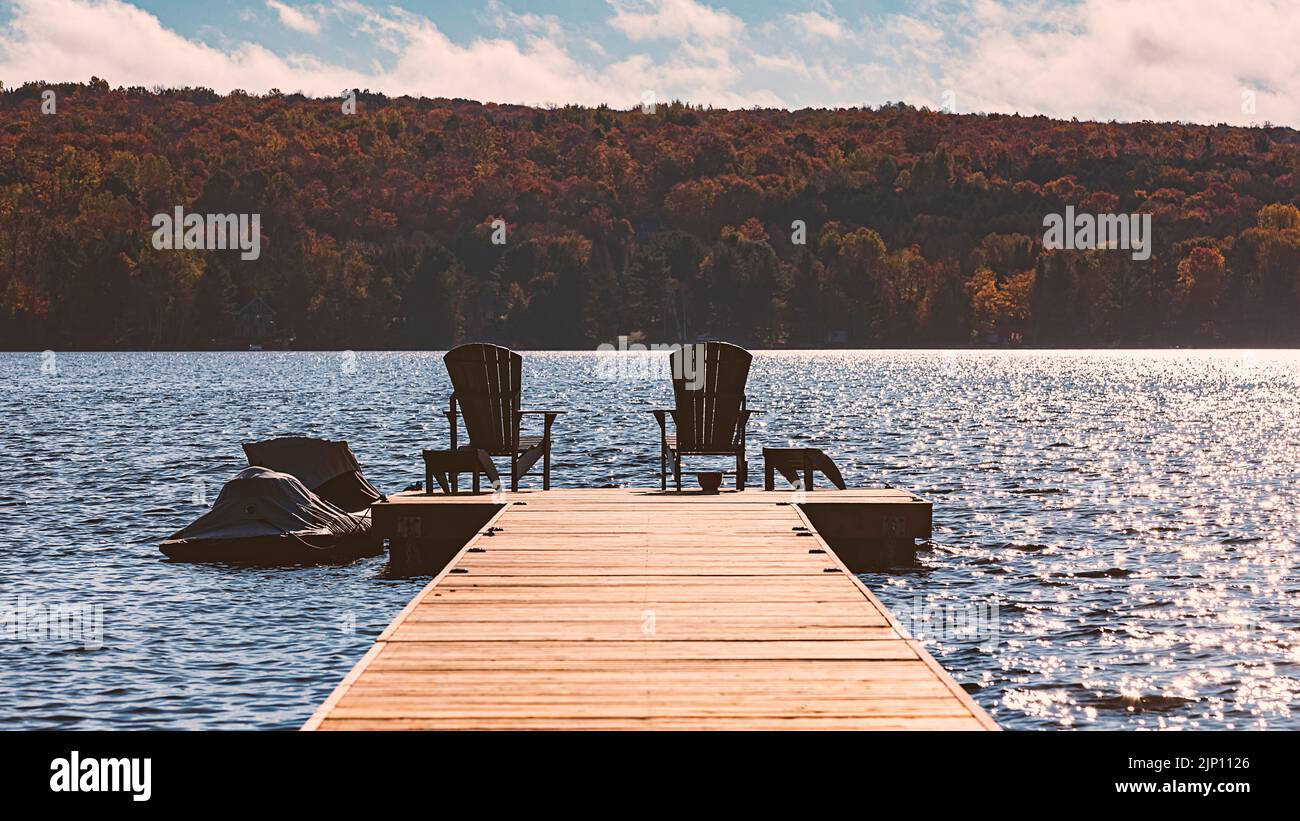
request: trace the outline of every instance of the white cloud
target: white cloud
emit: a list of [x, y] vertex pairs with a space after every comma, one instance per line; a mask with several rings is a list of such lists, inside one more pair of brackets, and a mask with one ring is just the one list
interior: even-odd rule
[[[1097, 119], [1154, 119], [1244, 123], [1255, 122], [1300, 123], [1300, 19], [1294, 0], [1198, 0], [1083, 0], [1076, 6], [1059, 6], [1042, 2], [981, 0], [971, 4], [965, 52], [945, 53], [943, 63], [944, 83], [967, 101], [961, 109], [1012, 111]], [[1241, 111], [1241, 87], [1257, 89], [1257, 113]]]
[[258, 46], [243, 44], [227, 52], [185, 39], [163, 27], [156, 17], [118, 0], [94, 3], [78, 0], [15, 0], [13, 19], [0, 36], [0, 73], [9, 85], [28, 80], [84, 81], [95, 75], [123, 85], [199, 85], [226, 89], [268, 87], [284, 81], [290, 67], [285, 60]]
[[912, 16], [901, 14], [892, 14], [883, 19], [879, 31], [886, 37], [896, 41], [914, 44], [933, 45], [940, 43], [944, 37], [944, 31], [937, 26]]
[[506, 31], [513, 28], [557, 38], [565, 37], [566, 31], [563, 22], [555, 15], [540, 15], [533, 13], [517, 13], [504, 6], [500, 0], [488, 0], [486, 8], [479, 16], [481, 20], [500, 31]]
[[739, 18], [724, 10], [718, 10], [693, 0], [650, 0], [634, 5], [622, 0], [608, 0], [615, 13], [608, 23], [632, 40], [639, 41], [664, 38], [685, 40], [694, 37], [709, 40], [718, 40], [739, 36], [745, 25]]
[[10, 87], [29, 80], [84, 81], [99, 75], [114, 85], [208, 86], [222, 93], [237, 88], [259, 93], [273, 88], [329, 97], [348, 87], [369, 88], [393, 94], [457, 97], [498, 102], [638, 105], [643, 88], [653, 89], [660, 99], [677, 98], [731, 107], [760, 103], [776, 105], [782, 101], [765, 90], [741, 93], [735, 88], [741, 76], [725, 48], [705, 43], [684, 45], [673, 58], [660, 63], [638, 53], [598, 66], [578, 60], [554, 40], [541, 34], [527, 35], [521, 44], [505, 37], [478, 39], [463, 45], [451, 41], [431, 20], [391, 7], [381, 13], [350, 0], [335, 3], [330, 13], [354, 18], [355, 28], [389, 48], [392, 60], [363, 71], [330, 63], [310, 55], [275, 53], [259, 45], [244, 43], [221, 49], [186, 38], [164, 26], [156, 17], [121, 0], [13, 0], [14, 16], [8, 28], [0, 31], [0, 75]]
[[806, 61], [797, 54], [787, 53], [779, 55], [773, 55], [759, 54], [754, 56], [752, 62], [754, 66], [762, 70], [779, 72], [804, 78], [810, 78], [812, 73]]
[[[0, 76], [8, 87], [32, 80], [83, 81], [97, 75], [116, 85], [193, 85], [261, 92], [273, 87], [326, 97], [351, 86], [399, 94], [458, 97], [503, 102], [637, 105], [645, 88], [662, 100], [675, 98], [725, 107], [870, 105], [893, 99], [938, 106], [945, 88], [955, 92], [957, 110], [1039, 113], [1068, 118], [1300, 123], [1300, 15], [1294, 14], [1294, 0], [1034, 0], [924, 0], [908, 11], [845, 22], [826, 3], [805, 14], [836, 23], [835, 29], [801, 15], [802, 31], [783, 15], [748, 25], [726, 10], [691, 0], [613, 1], [607, 19], [572, 22], [549, 15], [514, 14], [499, 0], [485, 7], [501, 21], [473, 40], [454, 41], [426, 16], [393, 7], [374, 8], [354, 0], [331, 0], [311, 7], [313, 25], [329, 17], [370, 50], [349, 66], [310, 54], [274, 51], [256, 43], [189, 39], [124, 0], [11, 0], [12, 18], [0, 31]], [[1242, 112], [1242, 88], [1255, 91], [1255, 113]], [[660, 39], [673, 41], [667, 55], [639, 44]], [[816, 39], [810, 43], [790, 35], [801, 31]]]
[[288, 5], [278, 0], [266, 0], [266, 6], [276, 12], [281, 23], [287, 27], [299, 32], [314, 35], [319, 34], [321, 29], [321, 23], [303, 10]]
[[844, 40], [849, 33], [842, 20], [832, 15], [828, 16], [816, 11], [788, 14], [784, 18], [788, 24], [793, 26], [803, 39], [811, 41], [822, 39], [834, 41]]

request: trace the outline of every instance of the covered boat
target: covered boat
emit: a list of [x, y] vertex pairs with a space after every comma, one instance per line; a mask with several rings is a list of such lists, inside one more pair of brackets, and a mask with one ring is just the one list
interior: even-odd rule
[[244, 443], [243, 447], [250, 466], [260, 466], [295, 476], [311, 491], [326, 501], [346, 511], [355, 512], [368, 511], [371, 506], [385, 497], [363, 476], [359, 463], [346, 441], [334, 441], [305, 437], [285, 437], [261, 442]]
[[200, 518], [162, 543], [161, 551], [175, 561], [214, 561], [263, 564], [336, 563], [379, 554], [383, 547], [371, 530], [370, 505], [384, 497], [361, 474], [360, 466], [346, 443], [297, 437], [243, 445], [251, 465], [224, 486], [213, 507]]

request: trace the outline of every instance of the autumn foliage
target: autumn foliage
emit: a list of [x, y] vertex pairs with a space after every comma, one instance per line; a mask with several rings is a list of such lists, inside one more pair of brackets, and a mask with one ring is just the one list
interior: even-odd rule
[[[244, 347], [238, 310], [258, 296], [276, 312], [267, 343], [326, 348], [400, 347], [444, 348], [466, 339], [494, 339], [523, 348], [590, 348], [623, 335], [654, 342], [715, 335], [755, 347], [954, 345], [1022, 340], [1025, 345], [1300, 344], [1300, 134], [1287, 128], [1076, 122], [998, 115], [951, 115], [898, 105], [852, 110], [715, 110], [665, 104], [654, 113], [575, 107], [547, 109], [359, 94], [356, 115], [345, 116], [336, 100], [185, 90], [114, 89], [96, 79], [85, 85], [56, 85], [57, 114], [40, 114], [42, 84], [0, 92], [0, 345], [13, 349]], [[1043, 217], [1068, 205], [1086, 213], [1152, 213], [1154, 252], [1145, 262], [1122, 251], [1043, 251]], [[237, 251], [154, 250], [150, 217], [178, 206], [197, 213], [260, 213], [262, 257], [244, 262]], [[491, 242], [495, 219], [506, 222], [506, 244]]]

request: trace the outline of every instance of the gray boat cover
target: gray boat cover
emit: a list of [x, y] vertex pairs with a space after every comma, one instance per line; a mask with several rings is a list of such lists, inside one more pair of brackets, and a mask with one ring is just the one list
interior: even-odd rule
[[368, 526], [367, 518], [355, 516], [327, 502], [311, 492], [294, 476], [261, 467], [248, 467], [225, 485], [211, 509], [188, 526], [169, 537], [169, 541], [182, 540], [237, 539], [288, 534], [309, 538], [316, 536], [338, 537], [361, 531]]
[[260, 442], [243, 443], [243, 448], [251, 466], [261, 466], [297, 477], [306, 488], [337, 507], [354, 512], [367, 509], [382, 498], [382, 494], [361, 474], [361, 467], [346, 441], [334, 441], [305, 437], [284, 437]]

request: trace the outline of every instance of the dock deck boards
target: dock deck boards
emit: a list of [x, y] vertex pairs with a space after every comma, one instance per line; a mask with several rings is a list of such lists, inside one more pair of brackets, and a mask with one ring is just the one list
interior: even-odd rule
[[[751, 491], [713, 496], [632, 490], [556, 490], [508, 495], [490, 526], [502, 528], [492, 536], [478, 535], [412, 600], [307, 723], [303, 729], [708, 729], [996, 729], [996, 725], [916, 642], [904, 636], [895, 620], [817, 535], [806, 518], [787, 493]], [[817, 493], [817, 501], [845, 500], [867, 492]], [[434, 503], [467, 498], [419, 496], [407, 500]]]

